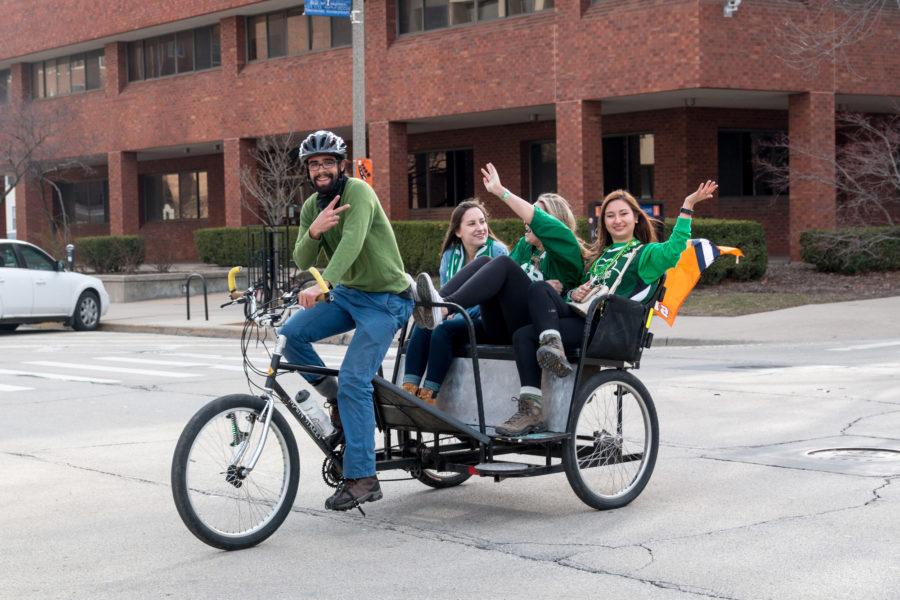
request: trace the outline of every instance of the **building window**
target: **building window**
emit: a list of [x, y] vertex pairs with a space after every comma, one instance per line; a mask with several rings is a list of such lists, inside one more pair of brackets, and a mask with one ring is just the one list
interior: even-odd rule
[[482, 21], [554, 9], [554, 0], [398, 0], [398, 29], [400, 34], [431, 30]]
[[32, 97], [37, 98], [49, 98], [83, 92], [103, 88], [105, 81], [105, 60], [103, 49], [84, 53], [51, 59], [32, 64]]
[[145, 222], [171, 220], [200, 219], [208, 219], [208, 190], [207, 171], [191, 171], [178, 173], [143, 175], [140, 178], [141, 199], [144, 207]]
[[787, 166], [788, 154], [786, 148], [777, 142], [785, 133], [777, 131], [736, 131], [720, 130], [718, 134], [718, 179], [720, 196], [770, 196], [776, 193], [771, 180], [759, 166], [760, 161], [778, 168]]
[[9, 99], [9, 91], [11, 83], [11, 70], [8, 69], [4, 70], [0, 70], [0, 104], [8, 103]]
[[129, 82], [156, 78], [219, 67], [221, 63], [220, 38], [220, 28], [217, 24], [209, 26], [141, 40], [129, 43], [127, 53]]
[[648, 199], [653, 197], [654, 182], [655, 142], [653, 134], [637, 134], [633, 135], [604, 137], [602, 141], [604, 195], [618, 189], [625, 189], [638, 199]]
[[304, 8], [300, 6], [289, 10], [247, 17], [247, 56], [250, 61], [263, 60], [284, 56], [301, 54], [313, 50], [333, 48], [350, 45], [351, 41], [351, 28], [350, 19], [307, 16], [303, 14]]
[[529, 168], [530, 198], [533, 203], [541, 193], [556, 192], [557, 184], [556, 142], [552, 141], [543, 141], [529, 143]]
[[71, 183], [58, 183], [62, 197], [62, 203], [66, 218], [69, 224], [104, 224], [109, 222], [108, 187], [108, 179], [93, 181], [86, 181]]
[[453, 206], [474, 195], [473, 153], [471, 149], [459, 150], [435, 151], [412, 154], [408, 155], [409, 207], [415, 209], [446, 207]]

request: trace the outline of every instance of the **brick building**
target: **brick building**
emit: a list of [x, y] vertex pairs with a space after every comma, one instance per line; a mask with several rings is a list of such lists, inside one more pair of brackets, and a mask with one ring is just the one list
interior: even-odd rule
[[[525, 197], [556, 189], [584, 216], [609, 188], [627, 187], [645, 200], [663, 202], [665, 216], [674, 216], [682, 198], [702, 180], [715, 177], [722, 185], [719, 198], [700, 206], [699, 216], [755, 219], [765, 226], [770, 253], [798, 258], [798, 234], [807, 227], [832, 227], [838, 222], [835, 190], [802, 179], [801, 175], [819, 167], [799, 156], [790, 162], [793, 185], [788, 196], [776, 196], [753, 174], [756, 143], [781, 131], [828, 154], [835, 151], [835, 111], [890, 112], [900, 96], [900, 14], [889, 11], [866, 39], [851, 49], [850, 64], [828, 64], [812, 77], [790, 70], [771, 53], [773, 24], [808, 8], [793, 0], [746, 0], [732, 18], [723, 15], [724, 0], [367, 0], [365, 9], [368, 152], [374, 163], [375, 188], [392, 219], [444, 218], [455, 201], [482, 191], [478, 167], [491, 160], [497, 166], [505, 185]], [[257, 137], [330, 128], [351, 138], [351, 53], [348, 21], [304, 17], [301, 0], [194, 0], [130, 3], [77, 0], [0, 1], [5, 19], [0, 24], [0, 111], [23, 107], [54, 120], [59, 159], [75, 157], [94, 168], [89, 176], [70, 174], [62, 185], [65, 209], [76, 235], [140, 233], [147, 239], [148, 258], [196, 259], [191, 231], [199, 227], [238, 226], [254, 221], [241, 202], [239, 174]], [[38, 184], [24, 180], [16, 189], [18, 238], [36, 240], [47, 227]], [[494, 201], [494, 216], [507, 216]]]

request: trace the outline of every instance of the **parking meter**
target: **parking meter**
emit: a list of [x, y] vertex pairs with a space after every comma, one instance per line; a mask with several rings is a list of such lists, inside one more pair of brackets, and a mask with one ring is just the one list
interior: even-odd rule
[[75, 258], [75, 246], [72, 244], [67, 244], [66, 249], [66, 260], [67, 268], [70, 272], [74, 272]]

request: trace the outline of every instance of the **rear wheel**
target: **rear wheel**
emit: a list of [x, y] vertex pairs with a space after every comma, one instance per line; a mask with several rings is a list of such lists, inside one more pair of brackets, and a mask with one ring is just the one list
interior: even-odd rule
[[453, 471], [447, 472], [438, 471], [430, 469], [423, 469], [416, 477], [419, 481], [428, 486], [437, 489], [443, 489], [458, 486], [467, 480], [472, 476], [468, 473], [461, 473]]
[[90, 290], [86, 290], [79, 296], [71, 322], [74, 329], [78, 331], [90, 331], [96, 329], [99, 323], [100, 317], [100, 306], [99, 299], [96, 293]]
[[260, 543], [277, 530], [291, 509], [297, 491], [299, 476], [299, 458], [295, 439], [284, 417], [276, 410], [270, 423], [265, 444], [253, 471], [246, 472], [245, 467], [256, 449], [263, 431], [265, 400], [250, 395], [236, 394], [222, 397], [206, 405], [190, 420], [179, 438], [173, 458], [171, 477], [173, 495], [177, 510], [188, 529], [204, 542], [214, 547], [227, 550], [243, 549]]
[[14, 331], [18, 328], [19, 324], [15, 323], [8, 323], [4, 324], [0, 324], [0, 332], [10, 332]]
[[563, 453], [563, 465], [571, 486], [580, 499], [590, 506], [600, 510], [619, 508], [628, 504], [638, 496], [647, 484], [654, 468], [658, 449], [658, 422], [654, 404], [645, 386], [632, 373], [616, 370], [604, 370], [590, 377], [579, 388], [568, 428], [571, 438], [566, 442]]

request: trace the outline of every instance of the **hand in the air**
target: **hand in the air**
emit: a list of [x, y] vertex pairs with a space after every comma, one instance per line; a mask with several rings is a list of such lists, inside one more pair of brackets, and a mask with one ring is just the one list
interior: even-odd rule
[[711, 198], [717, 190], [718, 186], [716, 182], [708, 180], [704, 183], [701, 183], [697, 190], [692, 194], [686, 197], [683, 205], [685, 208], [692, 209], [698, 203], [704, 200]]
[[483, 183], [487, 191], [498, 196], [502, 195], [505, 189], [501, 184], [498, 172], [492, 163], [488, 163], [485, 168], [480, 169], [483, 176]]
[[559, 294], [561, 294], [563, 290], [562, 282], [556, 279], [555, 279], [545, 281]]
[[339, 221], [339, 215], [352, 207], [348, 204], [335, 208], [340, 199], [340, 195], [338, 195], [320, 212], [309, 228], [309, 236], [314, 239], [319, 239], [321, 235], [337, 225]]

